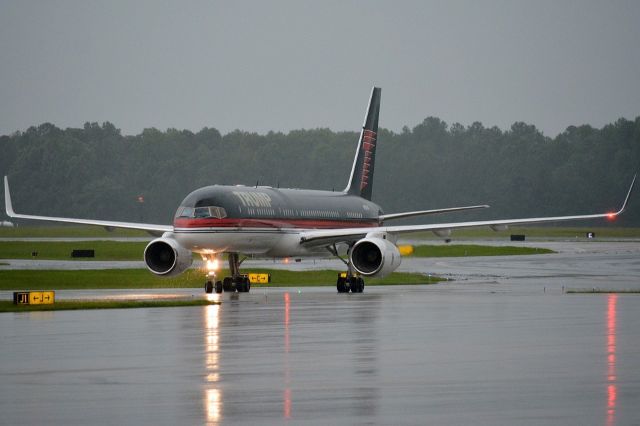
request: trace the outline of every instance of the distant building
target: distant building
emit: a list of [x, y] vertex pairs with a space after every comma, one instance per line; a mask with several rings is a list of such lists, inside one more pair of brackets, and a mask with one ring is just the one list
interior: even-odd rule
[[14, 227], [14, 224], [12, 222], [6, 221], [1, 221], [0, 223], [0, 227]]

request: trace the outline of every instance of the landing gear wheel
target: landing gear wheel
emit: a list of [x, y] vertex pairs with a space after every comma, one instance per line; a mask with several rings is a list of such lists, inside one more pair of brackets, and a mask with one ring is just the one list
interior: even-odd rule
[[350, 293], [348, 292], [357, 293], [362, 293], [364, 289], [364, 279], [358, 276], [346, 277], [339, 275], [336, 283], [338, 293]]
[[205, 284], [205, 291], [207, 294], [211, 294], [213, 292], [213, 288], [214, 286], [212, 282], [213, 281], [207, 281]]
[[347, 288], [346, 292], [350, 292], [355, 293], [359, 292], [356, 290], [358, 289], [357, 284], [357, 277], [350, 277], [348, 278], [347, 279]]
[[223, 292], [223, 285], [222, 281], [216, 281], [215, 284], [215, 291], [218, 295], [219, 294]]
[[347, 285], [346, 280], [347, 282], [346, 278], [339, 276], [337, 280], [337, 289], [338, 293], [345, 293], [349, 291], [349, 287]]
[[235, 291], [235, 290], [232, 279], [231, 277], [226, 277], [223, 279], [222, 286], [224, 292], [230, 292]]
[[354, 293], [362, 293], [364, 289], [364, 279], [360, 277], [353, 277], [351, 280], [351, 291]]
[[249, 278], [246, 275], [242, 275], [237, 278], [235, 286], [238, 292], [249, 292], [250, 290], [250, 286], [251, 286]]
[[235, 286], [238, 292], [246, 292], [245, 286], [244, 277], [241, 276], [236, 279], [236, 284]]

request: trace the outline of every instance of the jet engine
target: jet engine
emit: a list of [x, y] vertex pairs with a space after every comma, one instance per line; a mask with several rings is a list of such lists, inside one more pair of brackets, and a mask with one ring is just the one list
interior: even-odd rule
[[192, 253], [177, 243], [174, 239], [162, 237], [154, 240], [149, 243], [145, 249], [144, 254], [144, 260], [148, 269], [155, 274], [167, 277], [178, 275], [186, 270], [192, 263]]
[[350, 254], [350, 261], [354, 269], [360, 274], [364, 276], [375, 276], [382, 277], [394, 271], [401, 264], [401, 256], [397, 247], [388, 240], [376, 237], [367, 237], [357, 242], [352, 248]]

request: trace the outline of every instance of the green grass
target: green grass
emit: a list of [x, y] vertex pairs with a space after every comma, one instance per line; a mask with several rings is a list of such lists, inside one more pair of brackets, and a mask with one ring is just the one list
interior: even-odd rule
[[517, 255], [550, 254], [555, 252], [553, 250], [542, 248], [525, 247], [503, 246], [460, 245], [422, 245], [418, 246], [414, 246], [414, 253], [410, 256], [419, 257], [453, 257], [476, 256], [494, 256]]
[[[38, 252], [36, 259], [51, 260], [80, 260], [115, 261], [142, 260], [142, 254], [146, 245], [145, 242], [86, 241], [76, 242], [40, 242], [6, 241], [0, 243], [0, 259], [32, 259], [32, 252]], [[547, 249], [523, 247], [514, 247], [510, 246], [498, 247], [474, 245], [426, 245], [422, 246], [415, 246], [413, 256], [422, 257], [488, 256], [535, 254], [554, 253]], [[95, 249], [95, 258], [71, 258], [71, 252], [75, 249]]]
[[[106, 261], [111, 260], [115, 261], [120, 260], [142, 260], [144, 249], [147, 243], [143, 242], [90, 241], [68, 242], [42, 242], [20, 241], [4, 241], [0, 243], [0, 259], [28, 259], [33, 258], [51, 260], [97, 260]], [[95, 250], [95, 257], [91, 258], [71, 258], [71, 252], [75, 249], [91, 249]], [[32, 256], [32, 252], [37, 252], [37, 257]]]
[[204, 281], [202, 272], [190, 270], [176, 277], [163, 279], [155, 276], [145, 269], [111, 269], [107, 270], [0, 270], [0, 290], [48, 290], [81, 289], [155, 288], [190, 288], [203, 286]]
[[[6, 241], [0, 243], [0, 259], [31, 259], [33, 251], [38, 253], [36, 259], [51, 260], [82, 260], [113, 261], [142, 260], [142, 254], [146, 245], [145, 242], [86, 241], [78, 242], [40, 242]], [[435, 245], [414, 246], [415, 251], [413, 256], [422, 257], [488, 256], [535, 254], [552, 253], [553, 251], [545, 249], [522, 247], [497, 247], [474, 245]], [[75, 249], [95, 249], [95, 258], [71, 258], [71, 252]]]
[[220, 304], [220, 302], [203, 299], [178, 299], [174, 300], [71, 300], [57, 301], [53, 304], [49, 305], [14, 305], [12, 301], [0, 301], [0, 312], [21, 312], [44, 311], [73, 310], [102, 309], [120, 309], [143, 308], [175, 307], [194, 306], [203, 306], [215, 304]]
[[[108, 270], [0, 270], [0, 290], [54, 290], [77, 289], [113, 289], [168, 288], [200, 288], [204, 286], [204, 274], [197, 270], [189, 270], [179, 276], [171, 278], [158, 278], [146, 270], [138, 269], [111, 269]], [[338, 271], [325, 270], [315, 271], [298, 271], [259, 269], [247, 269], [242, 272], [270, 273], [273, 281], [269, 284], [255, 284], [252, 288], [271, 287], [335, 286]], [[423, 284], [435, 283], [443, 279], [421, 274], [396, 272], [382, 279], [366, 279], [366, 285]], [[228, 275], [228, 271], [222, 270], [218, 276], [222, 277]]]
[[147, 232], [134, 230], [122, 229], [116, 229], [109, 231], [102, 227], [94, 226], [72, 225], [57, 225], [55, 226], [21, 226], [10, 228], [0, 228], [0, 237], [5, 238], [68, 238], [79, 237], [86, 238], [133, 237], [151, 237]]
[[[251, 288], [270, 287], [286, 287], [309, 286], [335, 286], [339, 271], [331, 270], [296, 271], [284, 270], [252, 269], [251, 272], [260, 273], [270, 273], [272, 278], [272, 282], [268, 284], [254, 284]], [[442, 281], [444, 279], [437, 277], [414, 273], [395, 272], [384, 278], [365, 278], [366, 285], [394, 285], [417, 284], [430, 284]]]

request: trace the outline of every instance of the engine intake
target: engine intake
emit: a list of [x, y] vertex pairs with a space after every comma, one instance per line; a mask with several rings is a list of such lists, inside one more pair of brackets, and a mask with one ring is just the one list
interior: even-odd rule
[[149, 243], [145, 249], [144, 254], [144, 260], [148, 269], [155, 274], [167, 277], [178, 275], [186, 270], [192, 263], [192, 253], [180, 245], [174, 239], [162, 237], [154, 240]]
[[356, 271], [363, 276], [377, 276], [382, 277], [394, 271], [401, 264], [401, 256], [397, 247], [392, 243], [385, 239], [374, 237], [371, 238], [367, 237], [357, 242], [350, 251], [350, 261]]

